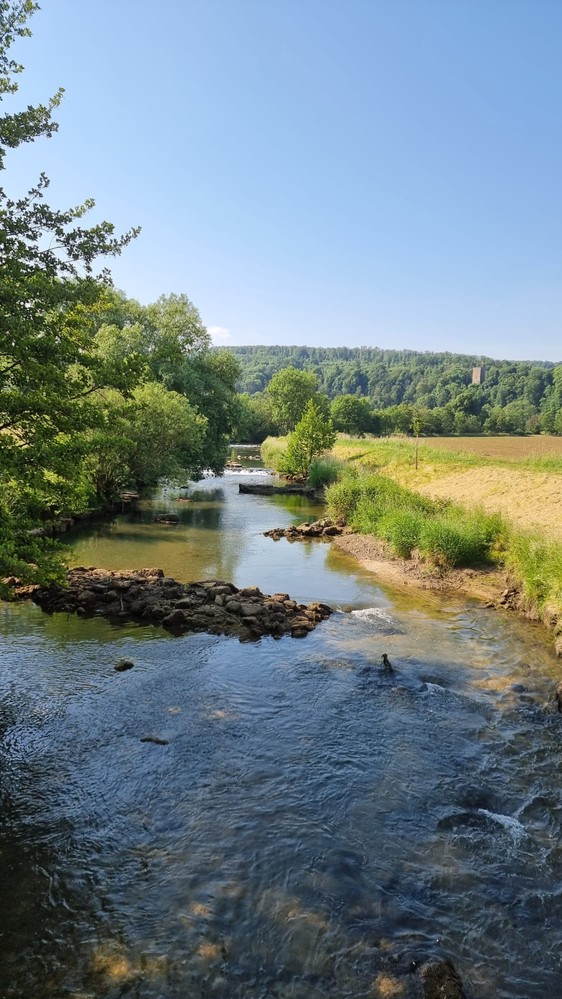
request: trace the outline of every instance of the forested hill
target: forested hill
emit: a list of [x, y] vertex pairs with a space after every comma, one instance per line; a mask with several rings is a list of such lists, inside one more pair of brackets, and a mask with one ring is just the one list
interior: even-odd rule
[[478, 405], [503, 406], [515, 401], [527, 401], [535, 410], [539, 410], [552, 390], [556, 365], [552, 362], [524, 361], [500, 361], [480, 356], [371, 348], [326, 348], [291, 346], [242, 346], [229, 348], [237, 357], [241, 370], [238, 389], [251, 395], [264, 391], [274, 373], [288, 366], [315, 372], [320, 388], [331, 400], [345, 393], [366, 396], [376, 410], [403, 403], [414, 404], [431, 409], [447, 405], [465, 392], [471, 384], [472, 367], [485, 365], [485, 380], [478, 393]]

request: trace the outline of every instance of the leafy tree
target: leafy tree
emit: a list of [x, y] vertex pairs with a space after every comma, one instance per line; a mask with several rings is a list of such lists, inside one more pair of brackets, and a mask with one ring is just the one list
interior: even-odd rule
[[311, 463], [315, 457], [332, 448], [336, 438], [336, 434], [331, 420], [327, 420], [320, 406], [314, 400], [309, 400], [302, 417], [289, 437], [287, 448], [287, 464], [288, 470], [295, 474], [307, 474]]
[[[90, 199], [66, 212], [51, 208], [44, 200], [49, 181], [43, 173], [34, 187], [16, 200], [0, 188], [0, 428], [2, 432], [0, 458], [2, 480], [0, 518], [4, 538], [0, 551], [0, 571], [32, 579], [49, 578], [58, 566], [52, 545], [29, 534], [41, 498], [53, 493], [54, 483], [72, 479], [76, 466], [75, 433], [94, 424], [98, 414], [89, 397], [107, 380], [107, 368], [90, 349], [93, 330], [86, 316], [110, 280], [106, 269], [96, 276], [93, 271], [99, 256], [119, 254], [139, 230], [133, 230], [121, 237], [115, 236], [113, 224], [106, 222], [84, 229], [81, 219], [95, 203]], [[59, 90], [46, 104], [0, 115], [0, 170], [6, 168], [6, 152], [42, 136], [49, 137], [58, 129], [52, 117], [63, 95]], [[28, 35], [27, 19], [38, 6], [31, 0], [2, 0], [0, 7], [0, 100], [15, 95], [21, 67], [9, 57], [9, 49], [14, 39]], [[122, 380], [129, 381], [126, 369]]]
[[233, 440], [240, 443], [262, 443], [265, 438], [275, 433], [275, 427], [272, 421], [270, 400], [262, 394], [251, 396], [245, 393], [237, 396], [237, 404], [232, 431]]
[[287, 367], [275, 374], [269, 384], [267, 391], [272, 403], [272, 416], [280, 431], [284, 433], [293, 430], [305, 411], [308, 402], [317, 396], [318, 386], [317, 376], [310, 372], [301, 371], [293, 367]]
[[206, 465], [205, 448], [206, 418], [197, 414], [184, 396], [166, 389], [158, 382], [148, 382], [135, 388], [128, 399], [114, 390], [99, 392], [97, 400], [102, 415], [99, 428], [89, 436], [90, 447], [82, 467], [86, 479], [91, 482], [97, 501], [104, 503], [113, 501], [125, 487], [138, 488], [155, 485], [160, 478], [186, 477], [199, 478]]
[[225, 350], [217, 351], [202, 351], [192, 357], [185, 359], [174, 381], [174, 388], [185, 395], [197, 413], [206, 417], [207, 421], [204, 443], [205, 462], [204, 466], [219, 475], [224, 468], [231, 434], [237, 411], [237, 398], [236, 385], [239, 372], [238, 360], [231, 353]]
[[368, 400], [351, 394], [339, 396], [330, 405], [330, 416], [336, 430], [345, 433], [361, 436], [368, 432], [372, 432], [375, 423], [372, 410]]
[[185, 295], [161, 296], [156, 303], [144, 307], [119, 292], [111, 292], [107, 297], [97, 319], [102, 322], [96, 336], [97, 349], [108, 363], [119, 364], [126, 360], [130, 367], [144, 367], [144, 380], [155, 380], [171, 390], [186, 396], [194, 410], [206, 418], [205, 445], [206, 467], [218, 473], [224, 467], [230, 435], [238, 412], [236, 386], [239, 373], [239, 362], [230, 350], [210, 351], [210, 339], [196, 308]]

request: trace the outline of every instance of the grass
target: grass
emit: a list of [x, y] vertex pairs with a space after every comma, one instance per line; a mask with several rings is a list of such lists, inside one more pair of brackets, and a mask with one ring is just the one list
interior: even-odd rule
[[429, 562], [443, 567], [468, 566], [493, 561], [503, 547], [506, 530], [500, 516], [486, 514], [482, 511], [465, 511], [450, 504], [424, 498], [377, 473], [345, 476], [327, 490], [327, 501], [332, 515], [345, 518], [352, 528], [360, 533], [371, 534], [387, 541], [395, 553], [403, 557], [409, 557], [416, 548]]
[[535, 533], [514, 532], [510, 540], [506, 556], [506, 563], [511, 568], [521, 584], [524, 597], [529, 608], [536, 607], [539, 616], [543, 617], [562, 608], [562, 548], [557, 544], [551, 543]]
[[265, 465], [274, 469], [279, 472], [285, 471], [287, 462], [287, 438], [268, 437], [261, 445], [261, 455]]
[[[420, 438], [418, 452], [418, 472], [447, 473], [454, 466], [459, 469], [482, 466], [495, 466], [557, 473], [562, 474], [562, 437], [533, 436], [527, 437]], [[414, 438], [402, 437], [359, 439], [339, 437], [334, 447], [335, 456], [372, 468], [400, 468], [406, 466], [410, 468], [414, 465], [415, 443]]]
[[[336, 454], [348, 453], [349, 473], [327, 490], [327, 499], [332, 512], [345, 517], [354, 530], [382, 538], [398, 556], [408, 558], [415, 551], [430, 564], [446, 569], [490, 563], [503, 565], [509, 572], [522, 595], [523, 608], [531, 616], [542, 621], [558, 635], [557, 648], [562, 645], [562, 544], [529, 527], [515, 527], [499, 513], [490, 513], [481, 508], [468, 508], [448, 500], [431, 499], [405, 488], [394, 476], [395, 469], [409, 453], [411, 463], [413, 451], [411, 442], [391, 441], [383, 442], [341, 441]], [[458, 470], [457, 456], [443, 451], [442, 469]], [[478, 455], [466, 454], [461, 456], [462, 467], [482, 466], [482, 460]], [[550, 457], [540, 460], [540, 470], [544, 473], [551, 464]], [[531, 458], [520, 458], [518, 467], [529, 469]], [[558, 459], [553, 459], [552, 468], [558, 473]], [[373, 470], [375, 459], [382, 472]], [[408, 479], [412, 481], [412, 468], [409, 464]], [[514, 473], [515, 490], [519, 481]]]
[[310, 466], [308, 477], [308, 484], [316, 489], [328, 486], [338, 481], [342, 476], [346, 467], [345, 463], [338, 459], [330, 456], [326, 456], [314, 459]]
[[[430, 564], [445, 568], [493, 563], [506, 566], [522, 594], [525, 610], [562, 636], [562, 544], [548, 538], [548, 527], [559, 519], [558, 475], [562, 473], [562, 438], [437, 438], [419, 443], [419, 469], [413, 471], [415, 442], [410, 438], [376, 438], [358, 439], [339, 437], [332, 452], [338, 461], [336, 481], [328, 484], [334, 465], [321, 458], [318, 476], [328, 485], [326, 496], [331, 516], [344, 517], [354, 530], [384, 539], [398, 556], [409, 558], [415, 551]], [[477, 501], [478, 468], [491, 479], [492, 488], [502, 479], [519, 499], [523, 498], [523, 518], [513, 505], [505, 510], [505, 516], [479, 508], [467, 508], [464, 504]], [[454, 476], [461, 480], [457, 492], [460, 503], [424, 496], [407, 487], [412, 484], [429, 492], [433, 481], [446, 487], [448, 478]], [[541, 473], [556, 501], [549, 501], [546, 488], [528, 499], [520, 471]], [[276, 467], [283, 463], [284, 441], [270, 438], [263, 447], [264, 460]], [[539, 532], [531, 525], [539, 507], [546, 518]], [[500, 493], [488, 497], [489, 508], [496, 509]], [[496, 473], [494, 468], [511, 470]], [[447, 489], [435, 490], [447, 495]]]

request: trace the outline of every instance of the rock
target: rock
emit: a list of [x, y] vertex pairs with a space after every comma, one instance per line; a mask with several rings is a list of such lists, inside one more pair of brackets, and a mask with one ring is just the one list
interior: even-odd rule
[[88, 589], [86, 589], [81, 591], [78, 597], [78, 601], [83, 605], [87, 607], [91, 607], [97, 602], [97, 598], [96, 593]]
[[261, 615], [265, 613], [265, 609], [263, 605], [259, 603], [255, 602], [247, 602], [241, 604], [240, 609], [240, 614], [242, 617], [246, 617], [258, 615]]
[[176, 608], [172, 611], [162, 618], [162, 625], [167, 628], [176, 628], [185, 626], [188, 619], [184, 610]]
[[291, 628], [291, 634], [293, 638], [303, 638], [307, 636], [309, 629], [301, 625], [298, 625]]
[[131, 660], [126, 658], [119, 658], [114, 665], [114, 670], [118, 672], [126, 671], [134, 667], [135, 663]]
[[278, 540], [283, 536], [289, 540], [317, 538], [330, 538], [344, 533], [347, 529], [344, 521], [334, 521], [329, 518], [324, 518], [312, 523], [305, 522], [297, 526], [291, 525], [285, 529], [277, 528], [264, 532], [265, 536]]
[[553, 697], [559, 712], [562, 712], [562, 681], [559, 681], [555, 689]]
[[443, 958], [428, 962], [420, 967], [419, 973], [423, 986], [423, 993], [424, 999], [465, 999], [465, 993], [460, 980], [451, 962]]
[[260, 589], [256, 586], [250, 586], [239, 590], [238, 593], [239, 597], [258, 597], [262, 596]]
[[236, 600], [231, 600], [226, 602], [225, 608], [228, 613], [233, 614], [239, 614], [241, 610], [241, 605], [240, 601]]
[[165, 739], [155, 736], [145, 736], [140, 738], [140, 741], [144, 743], [151, 743], [159, 745], [168, 745], [170, 740]]
[[284, 618], [286, 613], [285, 608], [282, 602], [278, 602], [271, 599], [266, 602], [266, 606], [267, 610], [273, 614], [282, 614]]
[[[55, 585], [49, 587], [33, 586], [27, 595], [47, 612], [77, 613], [82, 617], [100, 615], [119, 623], [136, 619], [162, 625], [173, 632], [202, 631], [212, 634], [235, 635], [242, 640], [252, 640], [268, 635], [278, 638], [285, 633], [303, 637], [330, 613], [330, 608], [320, 603], [305, 605], [292, 600], [286, 593], [278, 593], [271, 597], [253, 585], [240, 590], [232, 584], [219, 580], [209, 580], [188, 584], [182, 584], [164, 574], [162, 569], [144, 569], [128, 573], [90, 568], [69, 570], [66, 587]], [[116, 671], [131, 668], [117, 664]]]

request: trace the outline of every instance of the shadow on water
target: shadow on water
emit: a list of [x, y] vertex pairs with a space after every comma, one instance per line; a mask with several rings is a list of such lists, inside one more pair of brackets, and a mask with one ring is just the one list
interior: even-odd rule
[[[560, 962], [555, 927], [562, 894], [562, 857], [558, 848], [562, 817], [560, 719], [541, 710], [558, 668], [541, 633], [504, 615], [453, 597], [404, 594], [378, 587], [372, 577], [327, 543], [275, 544], [262, 531], [315, 516], [316, 508], [297, 497], [239, 497], [236, 480], [199, 486], [203, 498], [183, 507], [192, 517], [171, 528], [151, 523], [149, 507], [140, 522], [119, 517], [113, 527], [75, 539], [76, 560], [88, 564], [148, 562], [184, 579], [216, 575], [346, 607], [302, 642], [263, 640], [250, 647], [229, 639], [194, 634], [175, 638], [157, 629], [41, 614], [33, 605], [5, 607], [1, 617], [5, 670], [0, 676], [0, 784], [3, 806], [0, 870], [5, 902], [0, 920], [0, 995], [9, 999], [118, 999], [208, 999], [219, 994], [234, 999], [326, 999], [417, 996], [413, 964], [435, 954], [450, 956], [462, 974], [469, 996], [537, 999], [559, 994]], [[113, 663], [125, 655], [136, 663], [127, 673], [115, 673]], [[220, 518], [205, 519], [206, 503], [220, 503]], [[394, 668], [382, 670], [381, 653], [386, 652]], [[219, 488], [224, 498], [208, 501], [209, 491]]]

